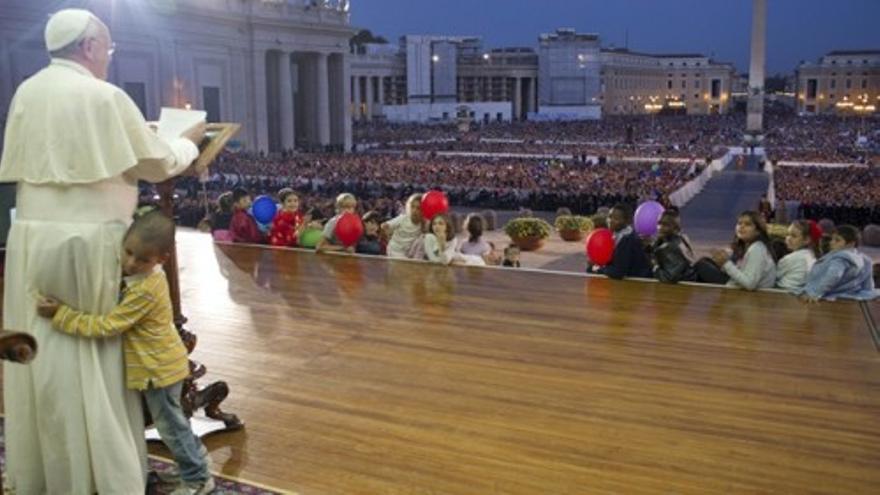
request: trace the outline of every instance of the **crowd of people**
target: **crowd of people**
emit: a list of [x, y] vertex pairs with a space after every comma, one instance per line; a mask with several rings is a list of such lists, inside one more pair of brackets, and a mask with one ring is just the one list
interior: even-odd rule
[[549, 122], [514, 122], [485, 124], [465, 133], [456, 132], [456, 128], [448, 125], [362, 124], [354, 126], [356, 142], [385, 149], [405, 149], [423, 151], [459, 151], [472, 152], [542, 154], [584, 156], [654, 156], [668, 158], [716, 158], [724, 154], [726, 145], [740, 140], [732, 116], [670, 116], [661, 118], [612, 116], [595, 121]]
[[[600, 207], [622, 201], [635, 202], [650, 199], [668, 204], [668, 195], [700, 173], [705, 166], [704, 162], [672, 163], [663, 161], [607, 163], [591, 165], [553, 160], [458, 157], [417, 157], [387, 154], [339, 154], [307, 155], [271, 158], [245, 153], [222, 155], [213, 168], [213, 174], [204, 185], [191, 178], [178, 180], [178, 211], [184, 225], [197, 224], [205, 209], [201, 193], [213, 200], [223, 192], [242, 186], [256, 195], [272, 193], [287, 186], [298, 192], [306, 203], [325, 218], [331, 213], [330, 198], [343, 192], [351, 192], [374, 209], [387, 215], [401, 201], [414, 192], [436, 189], [443, 190], [453, 204], [460, 206], [503, 209], [529, 208], [549, 212], [564, 206], [576, 212], [592, 212]], [[148, 199], [155, 193], [145, 188], [142, 199]]]
[[763, 144], [767, 149], [770, 161], [790, 161], [799, 162], [880, 164], [880, 125], [876, 120], [864, 121], [860, 119], [829, 116], [818, 116], [802, 117], [791, 114], [767, 113], [765, 122], [766, 132]]
[[847, 223], [859, 226], [870, 224], [880, 224], [880, 167], [834, 167], [802, 166], [779, 166], [774, 168], [774, 180], [777, 205], [792, 202], [796, 204], [798, 215], [803, 218], [828, 218], [837, 223]]
[[[469, 132], [462, 133], [452, 124], [434, 124], [428, 125], [375, 123], [354, 125], [355, 142], [387, 149], [405, 149], [423, 151], [464, 151], [468, 152], [606, 156], [661, 156], [667, 158], [716, 158], [724, 153], [726, 147], [744, 144], [745, 117], [742, 113], [732, 112], [724, 115], [706, 116], [609, 116], [593, 121], [553, 122], [514, 122], [477, 125]], [[829, 116], [799, 116], [792, 110], [776, 105], [765, 110], [764, 140], [760, 145], [766, 147], [770, 161], [786, 161], [840, 163], [877, 163], [880, 158], [880, 127], [875, 119]]]

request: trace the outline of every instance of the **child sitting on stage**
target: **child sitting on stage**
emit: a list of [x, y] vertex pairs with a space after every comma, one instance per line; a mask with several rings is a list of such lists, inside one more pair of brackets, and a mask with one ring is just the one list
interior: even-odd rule
[[291, 247], [296, 245], [300, 233], [305, 223], [305, 215], [299, 210], [300, 204], [300, 200], [298, 195], [290, 188], [284, 188], [279, 191], [278, 196], [282, 206], [273, 219], [269, 235], [269, 243], [274, 246], [280, 246]]
[[632, 228], [632, 211], [630, 207], [624, 204], [617, 204], [610, 211], [608, 217], [608, 226], [612, 231], [615, 245], [610, 263], [602, 267], [597, 267], [591, 264], [587, 267], [587, 271], [601, 273], [613, 279], [622, 279], [626, 277], [641, 277], [648, 278], [652, 277], [652, 268], [641, 240]]
[[316, 246], [316, 252], [344, 251], [350, 253], [355, 253], [355, 246], [346, 247], [337, 239], [335, 233], [336, 225], [340, 217], [345, 213], [355, 213], [357, 205], [357, 199], [352, 193], [342, 193], [337, 196], [335, 204], [336, 215], [326, 222], [321, 237]]
[[263, 243], [263, 235], [260, 231], [255, 220], [247, 211], [252, 203], [251, 197], [247, 190], [240, 188], [236, 188], [233, 192], [232, 198], [233, 206], [233, 214], [229, 229], [232, 234], [233, 242], [252, 243]]
[[503, 250], [503, 256], [502, 266], [520, 268], [520, 248], [514, 244], [511, 244]]
[[422, 194], [412, 194], [406, 202], [405, 212], [382, 224], [382, 232], [389, 239], [387, 250], [388, 256], [394, 258], [421, 258], [421, 245], [415, 245], [422, 242], [423, 226], [424, 221], [421, 210]]
[[840, 298], [863, 300], [870, 300], [878, 297], [873, 278], [871, 259], [857, 250], [860, 242], [859, 230], [849, 225], [842, 225], [832, 234], [830, 244], [831, 251], [816, 261], [807, 277], [806, 286], [798, 291], [801, 300], [805, 302], [816, 302], [820, 299], [832, 300]]
[[208, 463], [201, 442], [194, 434], [180, 404], [183, 382], [190, 372], [187, 351], [173, 322], [173, 311], [166, 277], [162, 267], [174, 248], [174, 223], [160, 211], [152, 211], [135, 220], [123, 238], [122, 270], [125, 276], [121, 302], [105, 315], [87, 314], [48, 297], [41, 298], [36, 308], [40, 316], [52, 319], [53, 327], [62, 332], [80, 337], [99, 338], [123, 335], [127, 388], [142, 391], [154, 423], [162, 440], [170, 450], [179, 467], [183, 484], [176, 493], [207, 494], [214, 489], [215, 484], [208, 470]]
[[384, 255], [386, 248], [385, 241], [381, 238], [379, 230], [382, 222], [377, 211], [369, 211], [363, 216], [362, 220], [364, 228], [364, 234], [358, 242], [356, 246], [356, 252], [360, 254], [375, 255]]

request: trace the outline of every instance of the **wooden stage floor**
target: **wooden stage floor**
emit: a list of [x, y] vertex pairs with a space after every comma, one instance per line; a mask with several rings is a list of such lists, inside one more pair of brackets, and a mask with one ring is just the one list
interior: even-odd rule
[[242, 417], [247, 429], [207, 438], [215, 471], [302, 494], [669, 493], [877, 493], [880, 488], [880, 357], [864, 313], [878, 310], [850, 302], [801, 306], [792, 296], [688, 286], [675, 286], [513, 270], [449, 267], [241, 246], [214, 246], [206, 234], [178, 234], [183, 308], [191, 330], [200, 336], [194, 357], [208, 366], [207, 380], [226, 379], [232, 391], [223, 408]]

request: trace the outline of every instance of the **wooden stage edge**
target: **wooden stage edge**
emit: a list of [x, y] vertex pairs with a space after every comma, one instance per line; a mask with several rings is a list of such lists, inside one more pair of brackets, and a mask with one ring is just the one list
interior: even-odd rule
[[213, 469], [220, 474], [304, 494], [431, 493], [876, 493], [880, 478], [880, 359], [870, 325], [880, 314], [876, 303], [838, 302], [804, 306], [787, 294], [623, 281], [531, 270], [451, 267], [237, 245], [214, 245], [208, 235], [181, 230], [178, 239], [182, 308], [200, 342], [193, 355], [211, 370], [212, 378], [228, 381], [231, 392], [223, 406], [246, 422], [245, 430], [206, 437]]

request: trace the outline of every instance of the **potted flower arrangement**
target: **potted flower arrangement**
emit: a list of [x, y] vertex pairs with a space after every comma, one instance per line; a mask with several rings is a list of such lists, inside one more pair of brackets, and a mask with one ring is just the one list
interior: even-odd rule
[[555, 227], [562, 239], [566, 241], [579, 241], [583, 239], [586, 233], [590, 232], [593, 228], [593, 223], [591, 219], [583, 216], [569, 215], [559, 215], [555, 221]]
[[527, 217], [525, 218], [518, 218], [510, 220], [504, 227], [505, 232], [518, 247], [524, 251], [533, 251], [541, 248], [551, 232], [551, 227], [549, 223], [539, 218]]

